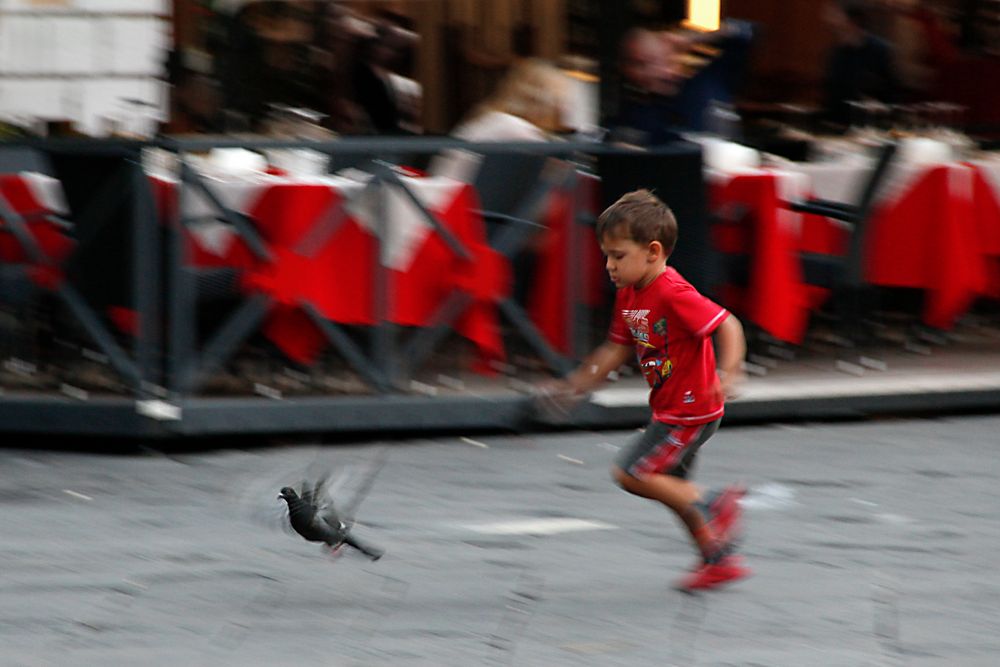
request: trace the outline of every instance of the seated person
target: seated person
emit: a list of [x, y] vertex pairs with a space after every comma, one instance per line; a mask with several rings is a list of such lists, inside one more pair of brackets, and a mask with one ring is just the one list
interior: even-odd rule
[[393, 80], [393, 67], [406, 47], [405, 36], [391, 25], [379, 22], [374, 28], [374, 34], [361, 42], [358, 49], [357, 59], [351, 74], [351, 81], [356, 102], [367, 116], [370, 133], [388, 135], [408, 134], [405, 100], [401, 99]]
[[860, 0], [835, 0], [826, 5], [825, 19], [832, 26], [836, 42], [828, 57], [824, 81], [824, 111], [827, 120], [837, 126], [845, 127], [852, 124], [851, 101], [874, 100], [887, 104], [896, 103], [899, 86], [892, 48], [889, 43], [873, 34], [867, 26], [870, 16], [868, 4]]
[[895, 47], [895, 61], [899, 73], [901, 96], [910, 101], [938, 99], [943, 72], [958, 59], [959, 53], [951, 33], [952, 29], [942, 15], [940, 8], [932, 7], [918, 0], [882, 0], [889, 12], [889, 25], [885, 35]]
[[[619, 112], [609, 123], [612, 140], [641, 145], [658, 145], [679, 139], [681, 131], [705, 131], [708, 111], [714, 103], [730, 104], [742, 74], [752, 36], [751, 24], [740, 21], [727, 21], [719, 31], [702, 35], [683, 31], [659, 33], [640, 28], [629, 31], [623, 40], [620, 66], [624, 87]], [[701, 44], [709, 45], [714, 53], [695, 67], [688, 66], [691, 50]]]
[[198, 59], [189, 53], [181, 51], [172, 51], [169, 57], [167, 66], [170, 89], [170, 109], [169, 120], [159, 129], [162, 134], [171, 134], [218, 133], [224, 130], [221, 93], [218, 82], [210, 76], [210, 65], [198, 67]]
[[[547, 141], [555, 138], [555, 133], [563, 129], [563, 119], [569, 92], [568, 82], [564, 74], [552, 64], [540, 59], [526, 59], [514, 64], [505, 76], [494, 93], [479, 105], [453, 129], [451, 136], [473, 142], [520, 142]], [[450, 150], [433, 159], [428, 170], [430, 174], [447, 176], [466, 182], [473, 182], [478, 168], [478, 157], [468, 152]]]

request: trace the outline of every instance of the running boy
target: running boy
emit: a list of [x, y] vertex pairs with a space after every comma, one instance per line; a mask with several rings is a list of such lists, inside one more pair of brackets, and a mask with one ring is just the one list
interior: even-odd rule
[[[604, 381], [608, 374], [623, 364], [634, 350], [642, 373], [650, 387], [651, 423], [624, 446], [611, 472], [617, 483], [629, 493], [660, 502], [677, 514], [691, 535], [702, 559], [696, 569], [677, 584], [687, 590], [711, 588], [749, 575], [734, 550], [740, 516], [739, 500], [743, 490], [733, 486], [706, 497], [689, 479], [699, 448], [716, 432], [723, 414], [725, 399], [741, 379], [745, 344], [742, 326], [733, 315], [695, 290], [667, 261], [677, 241], [677, 223], [671, 210], [647, 189], [627, 193], [602, 213], [595, 228], [610, 277], [618, 290], [608, 339], [584, 360], [580, 367], [553, 388], [578, 398]], [[718, 348], [718, 361], [712, 343], [713, 334]]]

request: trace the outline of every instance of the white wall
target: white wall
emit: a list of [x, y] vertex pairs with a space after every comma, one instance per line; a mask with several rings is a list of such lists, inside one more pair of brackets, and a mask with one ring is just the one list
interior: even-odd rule
[[[113, 124], [124, 124], [126, 129], [136, 130], [151, 119], [165, 119], [167, 86], [161, 81], [166, 51], [170, 44], [170, 0], [0, 0], [0, 118], [22, 122], [41, 120], [72, 120], [81, 131], [99, 136], [107, 134]], [[153, 107], [126, 103], [127, 99], [141, 100]]]

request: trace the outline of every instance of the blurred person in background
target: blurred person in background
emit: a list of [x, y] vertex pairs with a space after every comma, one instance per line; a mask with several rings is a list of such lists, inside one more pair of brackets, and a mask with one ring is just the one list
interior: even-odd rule
[[931, 100], [938, 96], [943, 73], [959, 56], [954, 34], [955, 30], [938, 10], [918, 0], [881, 0], [888, 19], [884, 35], [896, 49], [900, 82], [903, 94], [911, 101]]
[[318, 68], [319, 93], [323, 100], [320, 109], [326, 116], [324, 123], [326, 127], [340, 134], [358, 134], [368, 131], [369, 123], [366, 113], [354, 99], [351, 90], [351, 74], [358, 43], [372, 35], [371, 25], [337, 3], [326, 3], [322, 8], [315, 42], [313, 46], [314, 60]]
[[162, 126], [160, 131], [165, 134], [188, 134], [205, 133], [212, 134], [221, 132], [225, 129], [222, 112], [222, 99], [219, 83], [211, 75], [210, 58], [206, 55], [184, 50], [173, 50], [168, 56], [166, 69], [170, 88], [170, 111], [168, 121]]
[[420, 44], [420, 36], [416, 31], [413, 19], [393, 11], [384, 9], [376, 13], [377, 20], [387, 25], [396, 46], [393, 57], [390, 61], [388, 74], [391, 87], [394, 94], [400, 117], [399, 125], [405, 133], [419, 134], [423, 132], [422, 123], [423, 93], [421, 84], [416, 79], [417, 50]]
[[611, 139], [629, 144], [654, 145], [668, 143], [680, 139], [679, 126], [674, 109], [674, 97], [679, 89], [682, 77], [682, 70], [675, 43], [668, 35], [641, 28], [634, 28], [626, 33], [622, 41], [619, 66], [623, 81], [623, 96], [618, 115], [609, 122]]
[[[635, 28], [627, 32], [622, 41], [620, 60], [623, 94], [619, 113], [609, 122], [612, 140], [641, 145], [656, 145], [678, 140], [684, 131], [700, 132], [710, 128], [710, 109], [715, 105], [732, 105], [743, 76], [753, 35], [752, 25], [744, 21], [727, 20], [718, 32], [696, 33], [685, 30], [656, 32], [643, 28]], [[706, 55], [694, 56], [695, 51], [701, 51]]]
[[394, 17], [382, 14], [372, 25], [372, 30], [358, 45], [351, 78], [355, 101], [367, 117], [370, 132], [375, 134], [394, 135], [412, 133], [413, 108], [412, 94], [408, 95], [397, 85], [398, 69], [412, 60], [412, 32], [402, 27]]
[[897, 103], [899, 95], [899, 80], [892, 46], [885, 40], [872, 33], [870, 28], [871, 6], [863, 0], [836, 0], [827, 3], [824, 12], [824, 19], [832, 29], [835, 42], [826, 62], [823, 90], [823, 103], [825, 119], [838, 127], [846, 127], [852, 124], [851, 102], [872, 100], [887, 104]]
[[[564, 130], [570, 91], [569, 78], [564, 72], [546, 60], [535, 58], [517, 60], [506, 72], [493, 94], [475, 107], [453, 130], [450, 136], [472, 142], [504, 142], [511, 143], [556, 141]], [[538, 254], [551, 239], [547, 231], [537, 230], [512, 260], [514, 270], [513, 295], [521, 304], [528, 301], [531, 288], [539, 275]], [[432, 160], [428, 168], [431, 175], [448, 177], [474, 184], [485, 178], [494, 178], [492, 173], [481, 172], [483, 157], [466, 150], [447, 150]], [[541, 167], [540, 179], [551, 182], [566, 168], [566, 161], [549, 157]], [[546, 216], [554, 200], [546, 196], [535, 215], [547, 223]], [[510, 187], [510, 200], [523, 204], [529, 192]]]
[[[565, 130], [564, 119], [569, 97], [569, 81], [562, 71], [546, 60], [529, 58], [517, 62], [509, 69], [493, 94], [472, 110], [451, 132], [451, 136], [473, 142], [538, 142], [555, 140], [558, 133]], [[430, 163], [429, 172], [434, 175], [443, 175], [467, 182], [474, 182], [478, 167], [478, 157], [465, 151], [447, 151]]]
[[217, 45], [218, 78], [222, 86], [225, 107], [230, 118], [231, 130], [262, 130], [272, 104], [317, 110], [325, 106], [312, 47], [315, 41], [316, 25], [313, 5], [305, 0], [268, 0], [253, 2], [234, 0], [221, 15], [224, 36]]

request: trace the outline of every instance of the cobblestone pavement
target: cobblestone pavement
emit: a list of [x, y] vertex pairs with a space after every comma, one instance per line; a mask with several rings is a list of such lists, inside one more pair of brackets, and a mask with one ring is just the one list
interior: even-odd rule
[[[666, 511], [620, 492], [610, 482], [606, 468], [625, 432], [568, 432], [528, 435], [474, 435], [378, 443], [292, 444], [242, 449], [104, 454], [34, 450], [27, 439], [0, 449], [0, 665], [568, 665], [994, 665], [1000, 652], [1000, 577], [995, 564], [1000, 545], [1000, 468], [997, 455], [1000, 416], [852, 423], [724, 427], [703, 452], [696, 478], [712, 487], [737, 479], [748, 485], [745, 555], [756, 576], [724, 590], [695, 596], [675, 592], [670, 585], [693, 561], [692, 549]], [[278, 488], [326, 466], [349, 475], [335, 488], [338, 499], [350, 494], [356, 473], [384, 444], [387, 461], [359, 513], [358, 532], [389, 551], [377, 564], [351, 552], [335, 558], [283, 531]]]

